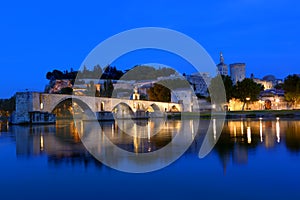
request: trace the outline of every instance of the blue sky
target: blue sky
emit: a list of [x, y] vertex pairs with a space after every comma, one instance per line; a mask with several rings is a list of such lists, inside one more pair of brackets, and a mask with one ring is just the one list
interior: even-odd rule
[[[17, 91], [24, 91], [25, 89], [42, 91], [47, 81], [45, 77], [46, 72], [55, 69], [63, 70], [72, 68], [77, 69], [89, 52], [102, 41], [109, 37], [122, 31], [134, 28], [152, 26], [170, 28], [190, 36], [202, 45], [217, 64], [219, 52], [223, 51], [226, 63], [245, 62], [248, 77], [252, 72], [257, 78], [271, 73], [280, 78], [293, 73], [299, 73], [300, 58], [299, 54], [300, 38], [300, 2], [291, 0], [278, 1], [274, 0], [263, 0], [195, 1], [112, 1], [83, 1], [79, 2], [69, 1], [12, 1], [1, 2], [0, 11], [0, 56], [1, 78], [0, 98], [7, 98], [11, 96]], [[135, 60], [125, 59], [118, 67], [125, 69], [134, 64]]]

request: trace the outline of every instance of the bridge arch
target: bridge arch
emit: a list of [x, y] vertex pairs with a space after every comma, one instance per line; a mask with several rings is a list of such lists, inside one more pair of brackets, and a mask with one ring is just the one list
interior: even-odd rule
[[65, 97], [65, 98], [60, 99], [58, 103], [54, 104], [52, 108], [51, 107], [50, 112], [56, 114], [58, 117], [57, 113], [58, 115], [59, 110], [57, 110], [58, 108], [66, 106], [65, 107], [65, 109], [68, 109], [71, 115], [74, 117], [82, 118], [95, 119], [95, 114], [89, 105], [82, 100], [77, 98], [71, 97]]
[[114, 114], [115, 118], [132, 118], [134, 116], [134, 112], [130, 106], [127, 103], [121, 102], [119, 103], [113, 107], [112, 111]]
[[179, 112], [180, 111], [178, 107], [176, 105], [172, 105], [169, 111], [172, 112]]
[[162, 112], [160, 108], [157, 104], [154, 103], [150, 105], [147, 109], [147, 111], [152, 112]]

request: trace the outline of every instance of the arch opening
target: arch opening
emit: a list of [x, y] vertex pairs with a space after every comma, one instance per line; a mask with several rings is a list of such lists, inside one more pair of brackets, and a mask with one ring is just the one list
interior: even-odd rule
[[74, 98], [68, 98], [60, 101], [53, 109], [51, 113], [55, 114], [57, 119], [75, 119], [73, 118], [80, 119], [91, 119], [95, 118], [95, 114], [87, 104], [81, 100]]
[[131, 107], [127, 104], [122, 102], [122, 103], [117, 104], [112, 110], [113, 114], [114, 114], [114, 118], [123, 119], [130, 119], [134, 117], [134, 113]]
[[154, 103], [150, 105], [147, 109], [148, 112], [161, 112], [161, 111], [158, 105]]

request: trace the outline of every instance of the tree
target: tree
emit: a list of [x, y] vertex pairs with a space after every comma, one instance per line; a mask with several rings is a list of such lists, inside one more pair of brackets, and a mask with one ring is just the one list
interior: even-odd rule
[[64, 87], [66, 88], [62, 88], [59, 92], [59, 94], [63, 94], [72, 95], [73, 93], [73, 89], [70, 87]]
[[[237, 83], [234, 87], [234, 97], [240, 100], [243, 104], [242, 110], [244, 110], [244, 107], [247, 101], [253, 101], [257, 101], [261, 90], [263, 89], [262, 85], [260, 84], [255, 83], [252, 79], [246, 78], [242, 81]], [[249, 100], [248, 99], [249, 97]]]
[[283, 86], [282, 86], [285, 92], [285, 97], [286, 101], [291, 102], [293, 106], [300, 101], [300, 78], [299, 76], [294, 74], [295, 75], [290, 75], [286, 77], [284, 81]]
[[284, 89], [283, 88], [283, 83], [278, 83], [280, 84], [277, 84], [273, 87], [278, 90]]
[[151, 87], [148, 91], [149, 100], [152, 101], [169, 102], [171, 101], [171, 93], [170, 89], [160, 84], [156, 83], [154, 83], [153, 87]]
[[62, 72], [60, 70], [56, 70], [56, 69], [51, 72], [47, 72], [46, 77], [47, 79], [51, 81], [53, 80], [70, 79], [75, 79], [77, 75], [77, 72], [72, 69], [71, 72], [66, 71]]
[[109, 65], [105, 67], [103, 71], [103, 73], [101, 77], [101, 79], [109, 79], [118, 80], [122, 77], [124, 73], [120, 70], [118, 70], [115, 66], [113, 67]]
[[[230, 98], [231, 100], [234, 94], [234, 88], [233, 83], [230, 77], [231, 76], [226, 76], [222, 75], [221, 77], [223, 82], [226, 95], [226, 102], [229, 102]], [[220, 77], [218, 76], [211, 80], [209, 88], [208, 88], [210, 93], [212, 94], [209, 95], [215, 95], [212, 93], [216, 92], [220, 91], [222, 89], [220, 83]], [[224, 101], [223, 103], [225, 103]]]
[[52, 72], [47, 72], [46, 77], [46, 79], [50, 80], [54, 79], [53, 74]]
[[1, 115], [7, 116], [6, 115], [6, 114], [10, 115], [14, 110], [15, 112], [16, 103], [16, 99], [14, 95], [13, 97], [12, 97], [8, 99], [0, 99], [0, 111]]
[[114, 88], [112, 80], [106, 80], [104, 83], [102, 89], [101, 87], [100, 96], [103, 97], [112, 97], [113, 92], [114, 90]]
[[122, 80], [134, 80], [138, 81], [139, 80], [153, 80], [158, 78], [159, 77], [168, 77], [168, 76], [176, 74], [176, 71], [170, 68], [166, 68], [166, 67], [156, 69], [155, 67], [142, 65], [138, 65], [127, 71], [126, 72], [122, 78]]

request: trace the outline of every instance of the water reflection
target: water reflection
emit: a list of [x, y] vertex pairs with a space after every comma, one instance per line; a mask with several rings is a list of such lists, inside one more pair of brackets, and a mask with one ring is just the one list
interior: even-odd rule
[[[96, 121], [80, 121], [76, 122], [76, 126], [81, 130], [79, 134], [83, 143], [90, 153], [100, 161], [113, 168], [123, 171], [136, 173], [156, 170], [161, 168], [170, 164], [182, 155], [190, 146], [194, 139], [194, 134], [199, 126], [198, 120], [172, 120], [166, 121], [162, 119], [153, 119], [149, 120], [140, 120], [136, 121], [120, 120], [113, 122], [100, 123]], [[208, 124], [207, 120], [204, 121]]]
[[[216, 141], [216, 129], [217, 119], [212, 119], [212, 131], [208, 139], [212, 143], [216, 143], [214, 151], [218, 156], [223, 166], [225, 171], [231, 159], [233, 163], [240, 164], [248, 164], [249, 153], [261, 147], [267, 149], [282, 147], [286, 148], [290, 153], [300, 153], [300, 121], [283, 119], [267, 120], [261, 118], [255, 119], [230, 120], [226, 121], [220, 138]], [[33, 156], [47, 156], [50, 164], [58, 165], [68, 163], [74, 164], [78, 163], [102, 165], [91, 156], [82, 143], [80, 137], [84, 136], [79, 134], [86, 129], [83, 121], [75, 125], [73, 121], [58, 121], [57, 125], [33, 126], [10, 126], [6, 123], [0, 122], [0, 141], [9, 134], [16, 146], [16, 156], [19, 158], [29, 158]], [[104, 139], [104, 134], [113, 143], [123, 150], [137, 154], [158, 151], [173, 142], [174, 137], [183, 133], [188, 133], [183, 135], [188, 140], [195, 138], [192, 144], [186, 153], [197, 156], [209, 125], [209, 120], [202, 120], [198, 122], [191, 120], [178, 121], [180, 120], [160, 121], [151, 120], [149, 121], [139, 121], [134, 124], [130, 124], [121, 121], [114, 123], [107, 122], [100, 124], [101, 128], [103, 134], [93, 135], [86, 135], [92, 141]], [[111, 156], [114, 152], [107, 151], [102, 145], [94, 146], [95, 151]], [[176, 145], [180, 145], [180, 141], [176, 141], [169, 152], [177, 151]], [[89, 132], [97, 132], [100, 130], [90, 127]], [[167, 154], [161, 156], [160, 160], [167, 160]], [[130, 131], [130, 134], [126, 134], [124, 130]], [[117, 158], [114, 162], [120, 162]]]
[[[53, 164], [54, 166], [58, 166], [64, 164], [70, 164], [74, 165], [76, 164], [83, 163], [84, 165], [93, 164], [99, 165], [99, 163], [87, 152], [85, 148], [82, 144], [79, 137], [73, 121], [60, 121], [55, 125], [33, 126], [13, 126], [9, 127], [9, 131], [14, 134], [14, 138], [16, 146], [16, 154], [17, 158], [29, 158], [38, 156], [42, 156], [47, 155], [49, 164]], [[5, 137], [4, 135], [1, 136]]]
[[[215, 150], [218, 154], [222, 163], [225, 172], [228, 162], [232, 159], [233, 163], [240, 164], [244, 164], [248, 163], [248, 157], [250, 152], [254, 152], [259, 147], [263, 147], [266, 149], [276, 148], [281, 146], [285, 146], [290, 152], [300, 152], [300, 134], [299, 129], [300, 125], [300, 121], [296, 120], [283, 120], [278, 118], [275, 120], [265, 120], [261, 118], [257, 120], [247, 119], [235, 121], [227, 121], [220, 138], [215, 146]], [[244, 135], [245, 131], [248, 134]]]
[[[291, 127], [295, 127], [299, 125], [299, 121], [283, 120], [277, 119], [273, 121], [271, 120], [264, 120], [261, 118], [257, 120], [247, 119], [235, 121], [227, 121], [227, 122], [223, 130], [222, 135], [230, 135], [231, 140], [235, 143], [241, 144], [246, 143], [250, 144], [253, 143], [253, 138], [255, 139], [254, 144], [257, 144], [258, 140], [263, 143], [266, 148], [270, 148], [274, 147], [275, 143], [281, 143], [281, 132], [285, 132]], [[244, 136], [244, 132], [247, 132], [246, 136]]]

